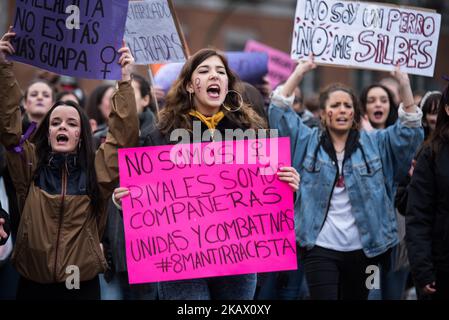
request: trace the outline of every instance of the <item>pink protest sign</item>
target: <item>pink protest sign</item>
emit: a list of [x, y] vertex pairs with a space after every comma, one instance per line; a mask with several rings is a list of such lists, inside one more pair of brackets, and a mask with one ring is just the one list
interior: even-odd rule
[[290, 165], [290, 138], [265, 139], [186, 144], [173, 146], [144, 147], [119, 150], [120, 178], [121, 186], [129, 188], [131, 194], [122, 201], [125, 232], [127, 263], [130, 284], [196, 278], [297, 269], [294, 226], [293, 193], [287, 183], [279, 181], [275, 173], [279, 167]]
[[287, 80], [287, 79], [292, 72], [295, 66], [295, 62], [291, 59], [290, 55], [281, 51], [261, 43], [254, 40], [247, 40], [244, 51], [249, 52], [263, 52], [267, 53], [269, 58], [268, 67], [268, 77], [270, 84], [273, 90], [279, 83]]

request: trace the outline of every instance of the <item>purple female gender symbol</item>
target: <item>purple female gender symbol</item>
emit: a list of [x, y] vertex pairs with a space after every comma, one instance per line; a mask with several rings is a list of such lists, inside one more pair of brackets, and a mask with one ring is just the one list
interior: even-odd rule
[[[100, 56], [101, 59], [104, 64], [104, 69], [100, 71], [104, 72], [103, 73], [103, 78], [106, 79], [106, 74], [111, 72], [112, 71], [108, 69], [108, 65], [112, 63], [115, 60], [117, 53], [114, 47], [110, 46], [107, 46], [102, 49]], [[108, 59], [104, 57], [105, 51], [108, 49], [113, 53], [112, 58], [113, 59]], [[108, 61], [109, 60], [111, 61]]]

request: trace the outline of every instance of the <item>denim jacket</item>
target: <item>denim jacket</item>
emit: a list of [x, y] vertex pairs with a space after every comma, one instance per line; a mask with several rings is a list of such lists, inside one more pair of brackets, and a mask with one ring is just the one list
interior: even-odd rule
[[[377, 130], [370, 132], [360, 131], [359, 146], [344, 163], [343, 168], [345, 183], [365, 254], [369, 257], [377, 256], [398, 244], [397, 225], [394, 206], [394, 197], [397, 183], [406, 175], [415, 151], [423, 140], [423, 131], [421, 127], [422, 110], [418, 109], [416, 114], [405, 113], [401, 106], [399, 110], [399, 120], [393, 125], [384, 130]], [[279, 129], [279, 136], [289, 136], [291, 140], [292, 165], [297, 169], [301, 177], [301, 182], [295, 205], [296, 239], [301, 247], [309, 249], [313, 247], [325, 221], [337, 176], [337, 165], [321, 147], [317, 148], [322, 132], [317, 128], [309, 129], [287, 103], [282, 104], [282, 99], [273, 99], [269, 108], [269, 120], [271, 129]]]

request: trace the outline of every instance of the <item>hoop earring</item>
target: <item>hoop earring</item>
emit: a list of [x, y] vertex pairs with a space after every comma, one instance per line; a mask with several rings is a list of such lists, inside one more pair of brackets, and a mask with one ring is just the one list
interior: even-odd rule
[[239, 107], [237, 109], [233, 109], [225, 105], [223, 101], [223, 108], [230, 112], [236, 112], [240, 110], [243, 106], [244, 103], [242, 95], [237, 91], [235, 90], [228, 90], [227, 94], [226, 92], [226, 97], [229, 92], [233, 92], [237, 94], [239, 98], [240, 102], [239, 103]]
[[79, 141], [78, 148], [79, 153], [81, 151], [81, 147], [82, 139], [80, 139]]

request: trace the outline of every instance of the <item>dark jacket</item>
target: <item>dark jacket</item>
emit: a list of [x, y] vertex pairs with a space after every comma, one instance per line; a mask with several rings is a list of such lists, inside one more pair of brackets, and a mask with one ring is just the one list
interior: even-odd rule
[[154, 114], [150, 109], [151, 108], [145, 108], [139, 115], [139, 125], [140, 129], [139, 140], [139, 145], [143, 145], [145, 139], [148, 134], [152, 131], [155, 126], [155, 122], [156, 118]]
[[[90, 280], [108, 267], [100, 247], [100, 242], [106, 223], [106, 208], [96, 212], [87, 191], [85, 172], [80, 168], [75, 156], [64, 156], [58, 153], [51, 158], [48, 165], [37, 172], [37, 157], [35, 145], [25, 140], [22, 153], [7, 152], [7, 162], [9, 171], [14, 173], [12, 178], [17, 194], [21, 216], [17, 239], [12, 257], [13, 265], [22, 276], [30, 280], [41, 283], [65, 282], [67, 276], [66, 267], [73, 264], [79, 267], [81, 281]], [[133, 88], [129, 82], [119, 82], [119, 88], [112, 97], [112, 109], [109, 121], [110, 128], [106, 143], [102, 144], [95, 157], [95, 170], [99, 187], [99, 199], [106, 204], [118, 182], [118, 170], [117, 147], [136, 147], [138, 143], [137, 118]], [[14, 77], [11, 64], [0, 65], [0, 141], [8, 149], [18, 144], [22, 131], [20, 110], [18, 104], [22, 95]]]
[[[139, 145], [142, 145], [144, 139], [151, 131], [154, 127], [155, 121], [155, 116], [153, 112], [148, 108], [146, 108], [138, 115], [139, 119], [139, 127], [140, 131], [139, 138]], [[96, 131], [93, 135], [93, 139], [95, 148], [99, 148], [100, 144], [105, 142], [108, 130], [108, 126], [106, 125], [101, 129]]]
[[[110, 201], [108, 205], [108, 218], [105, 235], [102, 240], [105, 250], [108, 262], [113, 268], [105, 274], [105, 280], [109, 282], [113, 277], [115, 272], [127, 272], [125, 241], [123, 217], [118, 211], [114, 204]], [[139, 140], [139, 144], [141, 147], [146, 136], [154, 129], [155, 121], [155, 117], [153, 112], [149, 108], [145, 108], [139, 115], [139, 125], [140, 131]]]
[[438, 154], [434, 155], [430, 148], [426, 147], [418, 158], [415, 170], [408, 189], [408, 199], [406, 215], [406, 239], [411, 268], [416, 282], [422, 287], [435, 281], [435, 274], [437, 270], [448, 272], [449, 268], [449, 143], [446, 143]]
[[408, 190], [411, 178], [408, 174], [398, 185], [397, 191], [395, 197], [395, 206], [400, 214], [403, 216], [407, 215], [406, 214], [407, 204], [408, 194]]

